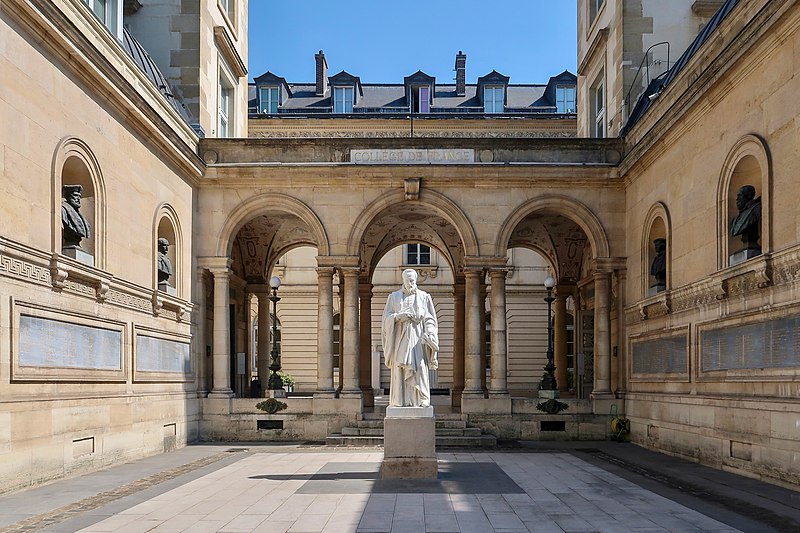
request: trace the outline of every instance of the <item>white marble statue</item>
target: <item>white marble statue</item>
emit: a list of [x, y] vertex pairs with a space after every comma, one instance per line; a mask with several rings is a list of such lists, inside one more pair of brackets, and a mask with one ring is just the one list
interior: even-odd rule
[[412, 269], [407, 269], [402, 272], [403, 288], [393, 292], [389, 296], [383, 313], [382, 338], [386, 366], [391, 370], [391, 377], [389, 407], [424, 407], [430, 405], [430, 390], [429, 369], [435, 370], [438, 366], [438, 323], [432, 299], [428, 293], [416, 288], [417, 272]]

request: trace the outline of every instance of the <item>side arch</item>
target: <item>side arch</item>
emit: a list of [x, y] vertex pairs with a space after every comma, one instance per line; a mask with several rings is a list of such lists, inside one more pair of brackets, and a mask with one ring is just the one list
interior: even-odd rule
[[717, 210], [717, 268], [722, 269], [728, 267], [728, 241], [731, 186], [737, 167], [745, 158], [753, 157], [759, 166], [760, 172], [760, 190], [762, 201], [762, 223], [761, 246], [764, 253], [772, 250], [771, 195], [773, 173], [771, 155], [766, 140], [756, 134], [747, 134], [738, 140], [728, 153], [722, 166], [718, 183], [716, 200]]
[[176, 211], [169, 203], [163, 202], [158, 207], [155, 212], [153, 221], [152, 232], [151, 259], [153, 283], [153, 287], [156, 288], [158, 284], [157, 263], [157, 242], [160, 236], [160, 228], [162, 221], [166, 220], [169, 224], [174, 234], [174, 242], [169, 243], [174, 249], [173, 258], [173, 282], [178, 292], [178, 296], [181, 296], [183, 292], [184, 252], [184, 239], [179, 218]]
[[[456, 229], [463, 244], [465, 256], [479, 256], [479, 250], [477, 237], [471, 224], [461, 209], [452, 201], [441, 193], [424, 188], [420, 193], [420, 199], [415, 201], [426, 206], [437, 212], [450, 222]], [[361, 213], [354, 223], [347, 241], [347, 255], [359, 256], [360, 243], [370, 223], [384, 210], [394, 205], [407, 201], [403, 190], [393, 190], [382, 195], [369, 204]]]
[[652, 243], [653, 227], [660, 219], [664, 226], [666, 243], [667, 290], [673, 286], [672, 273], [671, 267], [672, 261], [672, 228], [670, 216], [667, 205], [660, 201], [653, 204], [649, 210], [642, 226], [641, 257], [642, 281], [641, 294], [647, 297], [647, 293], [650, 271], [650, 254]]
[[106, 269], [106, 242], [107, 238], [106, 221], [106, 192], [102, 170], [94, 153], [87, 143], [77, 137], [68, 136], [61, 139], [56, 147], [52, 162], [51, 175], [51, 248], [53, 253], [61, 253], [61, 240], [62, 226], [61, 222], [62, 174], [68, 160], [73, 157], [79, 160], [86, 169], [93, 188], [94, 200], [94, 226], [92, 230], [94, 237], [94, 254], [95, 268]]
[[581, 227], [591, 244], [594, 258], [603, 257], [609, 257], [610, 251], [606, 233], [600, 221], [590, 209], [580, 202], [572, 198], [560, 195], [544, 195], [527, 201], [516, 208], [506, 219], [502, 225], [499, 233], [494, 255], [499, 257], [504, 256], [514, 229], [529, 215], [537, 211], [546, 211], [558, 214], [572, 220]]
[[234, 208], [227, 218], [219, 234], [216, 249], [216, 256], [229, 256], [234, 238], [239, 230], [246, 222], [259, 215], [271, 211], [279, 211], [297, 216], [308, 226], [317, 241], [316, 245], [320, 255], [329, 255], [330, 248], [328, 238], [323, 225], [318, 217], [309, 206], [297, 199], [283, 194], [267, 193], [256, 196], [244, 201]]

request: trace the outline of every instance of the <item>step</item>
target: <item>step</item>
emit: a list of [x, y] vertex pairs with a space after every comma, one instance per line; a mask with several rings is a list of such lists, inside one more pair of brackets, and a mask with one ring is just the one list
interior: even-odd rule
[[441, 420], [437, 418], [436, 421], [436, 429], [463, 429], [467, 427], [465, 421], [461, 420]]
[[350, 446], [354, 447], [365, 446], [376, 446], [383, 447], [383, 437], [371, 436], [347, 436], [340, 434], [332, 434], [326, 438], [326, 445], [331, 446]]
[[497, 441], [495, 437], [491, 435], [481, 435], [476, 437], [454, 436], [448, 436], [436, 437], [436, 444], [437, 448], [442, 447], [458, 447], [481, 448], [496, 448], [497, 444]]
[[384, 433], [383, 428], [373, 428], [351, 427], [343, 427], [341, 433], [342, 436], [360, 436], [383, 437]]
[[384, 423], [383, 419], [379, 420], [358, 420], [355, 425], [360, 428], [378, 428], [382, 429], [384, 427]]
[[481, 436], [482, 432], [480, 428], [459, 428], [455, 429], [441, 428], [436, 428], [436, 434], [437, 438], [440, 437], [458, 436], [469, 437], [477, 437]]

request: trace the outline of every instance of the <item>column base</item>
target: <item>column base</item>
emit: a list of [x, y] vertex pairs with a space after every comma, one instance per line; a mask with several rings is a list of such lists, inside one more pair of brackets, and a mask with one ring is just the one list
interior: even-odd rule
[[318, 399], [331, 399], [336, 397], [336, 391], [332, 388], [328, 389], [319, 389], [313, 394], [313, 398]]
[[343, 389], [340, 394], [340, 398], [357, 399], [363, 399], [363, 397], [361, 389]]
[[208, 398], [217, 399], [226, 399], [231, 398], [235, 395], [231, 389], [212, 389], [212, 391], [208, 393]]
[[597, 392], [599, 391], [595, 391], [590, 394], [590, 398], [592, 401], [592, 410], [595, 415], [607, 415], [610, 413], [612, 404], [618, 404], [617, 400], [614, 395], [614, 394], [609, 391]]

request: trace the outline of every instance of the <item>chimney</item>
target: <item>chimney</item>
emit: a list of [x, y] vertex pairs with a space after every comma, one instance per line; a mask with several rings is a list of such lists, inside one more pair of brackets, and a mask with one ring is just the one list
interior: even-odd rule
[[459, 51], [455, 59], [456, 83], [456, 95], [463, 96], [466, 94], [466, 55], [461, 51]]
[[316, 66], [316, 96], [324, 96], [327, 92], [328, 88], [327, 63], [325, 56], [321, 49], [318, 54], [315, 54]]

